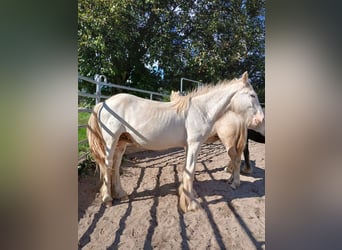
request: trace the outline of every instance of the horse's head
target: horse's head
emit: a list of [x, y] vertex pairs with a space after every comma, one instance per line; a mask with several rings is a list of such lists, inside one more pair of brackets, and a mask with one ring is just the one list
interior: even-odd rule
[[248, 80], [248, 74], [246, 71], [239, 80], [238, 80], [242, 87], [234, 96], [232, 99], [231, 110], [245, 117], [247, 124], [248, 128], [256, 128], [263, 124], [264, 117], [264, 113], [259, 101], [258, 97], [252, 86]]

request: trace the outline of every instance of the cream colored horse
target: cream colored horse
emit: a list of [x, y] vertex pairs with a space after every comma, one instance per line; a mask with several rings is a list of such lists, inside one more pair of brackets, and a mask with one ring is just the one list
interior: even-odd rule
[[182, 183], [179, 189], [180, 201], [180, 206], [183, 211], [195, 210], [199, 205], [194, 196], [193, 189], [193, 182], [197, 157], [202, 143], [207, 141], [215, 123], [219, 119], [227, 112], [244, 113], [249, 124], [256, 126], [263, 121], [264, 115], [255, 92], [249, 83], [246, 71], [241, 78], [230, 81], [224, 81], [216, 85], [205, 87], [176, 102], [160, 102], [149, 100], [126, 94], [118, 94], [95, 106], [92, 114], [89, 119], [87, 133], [90, 149], [99, 166], [103, 182], [101, 189], [102, 201], [107, 205], [111, 205], [112, 198], [122, 198], [127, 196], [121, 185], [119, 171], [120, 163], [128, 143], [132, 143], [151, 150], [161, 150], [176, 147], [186, 147], [186, 161]]
[[[239, 173], [240, 171], [239, 167], [241, 162], [241, 155], [244, 150], [246, 144], [247, 136], [247, 129], [246, 118], [244, 114], [238, 114], [230, 111], [221, 116], [215, 123], [208, 139], [205, 143], [212, 143], [219, 140], [223, 143], [231, 160], [225, 169], [225, 171], [232, 173], [228, 181], [233, 189], [236, 189], [240, 184], [240, 177]], [[185, 96], [180, 95], [179, 91], [171, 91], [170, 100], [172, 102], [177, 101], [182, 98], [187, 98]]]
[[[240, 167], [241, 159], [241, 155], [243, 151], [246, 156], [245, 148], [248, 147], [247, 143], [248, 135], [246, 127], [250, 130], [250, 129], [259, 133], [263, 136], [265, 135], [265, 119], [256, 127], [249, 125], [248, 128], [245, 120], [244, 113], [237, 114], [233, 112], [228, 112], [215, 122], [215, 123], [208, 139], [205, 143], [212, 143], [219, 140], [223, 143], [231, 160], [225, 168], [224, 170], [227, 172], [232, 173], [232, 175], [228, 181], [232, 184], [230, 186], [234, 189], [239, 186], [239, 177], [232, 178], [234, 173], [236, 176], [238, 172], [234, 172], [234, 169]], [[241, 172], [248, 174], [252, 174], [252, 169], [249, 163], [250, 162], [246, 163], [250, 158], [245, 156], [245, 165], [241, 168]], [[171, 91], [170, 98], [171, 102], [177, 101], [181, 98], [185, 98], [185, 96], [181, 95], [179, 91]], [[233, 178], [236, 181], [232, 182]], [[244, 145], [240, 144], [244, 142]]]

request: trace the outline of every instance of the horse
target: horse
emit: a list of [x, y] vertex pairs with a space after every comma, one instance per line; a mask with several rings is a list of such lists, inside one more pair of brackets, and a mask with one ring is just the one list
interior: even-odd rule
[[102, 184], [100, 191], [103, 203], [107, 206], [111, 206], [113, 198], [127, 198], [127, 194], [121, 186], [119, 170], [122, 157], [128, 143], [134, 144], [149, 150], [161, 150], [178, 147], [186, 147], [186, 162], [182, 180], [178, 190], [179, 196], [179, 205], [182, 211], [185, 212], [198, 209], [200, 205], [194, 196], [193, 187], [196, 160], [201, 146], [209, 137], [215, 122], [227, 112], [245, 113], [249, 124], [256, 127], [263, 121], [264, 115], [256, 94], [248, 79], [248, 75], [246, 71], [241, 78], [237, 78], [230, 81], [223, 81], [215, 85], [208, 85], [196, 91], [176, 102], [160, 102], [141, 98], [130, 94], [122, 93], [113, 96], [95, 106], [88, 122], [87, 135], [90, 150], [99, 167]]
[[246, 174], [250, 174], [254, 171], [253, 170], [250, 164], [249, 155], [249, 150], [248, 141], [251, 140], [255, 141], [256, 142], [265, 144], [265, 119], [264, 119], [260, 126], [257, 127], [253, 129], [248, 129], [247, 134], [247, 138], [245, 148], [243, 152], [244, 156], [245, 163], [241, 170], [241, 172]]
[[[205, 143], [212, 143], [218, 140], [222, 142], [225, 147], [228, 154], [231, 160], [228, 164], [224, 171], [228, 172], [233, 173], [233, 170], [239, 166], [241, 162], [241, 155], [243, 151], [245, 160], [245, 166], [241, 170], [242, 173], [251, 173], [252, 171], [249, 162], [248, 139], [261, 140], [262, 135], [255, 131], [258, 131], [264, 134], [264, 120], [258, 127], [250, 128], [247, 131], [247, 126], [242, 115], [232, 112], [228, 112], [215, 122], [215, 123], [209, 137]], [[185, 97], [178, 91], [173, 91], [172, 89], [170, 96], [170, 101], [172, 102]], [[233, 189], [237, 189], [236, 188], [239, 182], [236, 177], [236, 181], [232, 183], [232, 174], [228, 181]]]
[[[259, 143], [265, 143], [265, 117], [263, 121], [258, 127], [251, 129], [247, 129], [247, 137], [245, 147], [243, 151], [244, 159], [244, 166], [241, 167], [241, 173], [248, 174], [252, 174], [253, 170], [250, 164], [249, 151], [249, 143], [248, 145], [249, 140], [252, 140]], [[224, 170], [231, 173], [232, 169], [231, 165], [228, 164], [228, 165]], [[265, 113], [264, 109], [263, 110]]]

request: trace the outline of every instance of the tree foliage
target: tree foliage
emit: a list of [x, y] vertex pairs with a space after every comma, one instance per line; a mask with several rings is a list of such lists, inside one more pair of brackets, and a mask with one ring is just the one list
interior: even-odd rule
[[[180, 77], [185, 77], [204, 82], [215, 82], [220, 79], [237, 77], [247, 70], [258, 93], [262, 102], [264, 99], [264, 72], [265, 0], [232, 0], [228, 1], [220, 0], [207, 1], [201, 0], [173, 0], [169, 1], [151, 0], [78, 0], [78, 7], [78, 52], [79, 74], [91, 77], [97, 74], [105, 74], [110, 82], [157, 91], [163, 91], [179, 88]], [[152, 65], [156, 65], [153, 70]]]

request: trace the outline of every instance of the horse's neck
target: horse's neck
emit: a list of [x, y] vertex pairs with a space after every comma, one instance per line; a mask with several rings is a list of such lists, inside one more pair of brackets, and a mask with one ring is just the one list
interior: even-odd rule
[[213, 90], [204, 95], [198, 96], [197, 100], [197, 104], [206, 112], [206, 116], [210, 119], [216, 119], [227, 111], [228, 111], [228, 106], [231, 101], [231, 100], [234, 95], [240, 88], [237, 84], [229, 86], [230, 85], [228, 85], [223, 88]]

